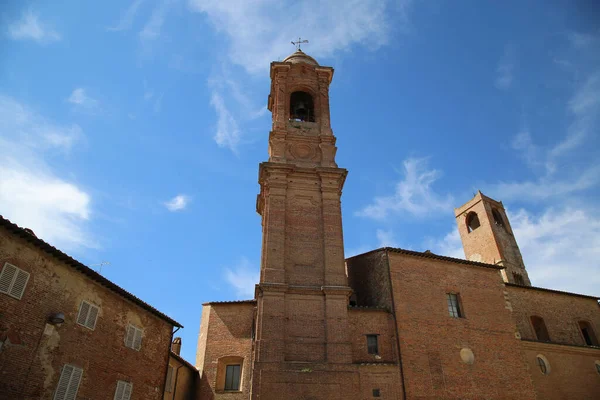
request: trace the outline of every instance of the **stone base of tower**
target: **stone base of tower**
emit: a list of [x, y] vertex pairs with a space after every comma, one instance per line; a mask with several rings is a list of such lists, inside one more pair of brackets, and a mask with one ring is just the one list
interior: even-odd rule
[[330, 364], [308, 363], [255, 363], [253, 370], [253, 382], [251, 399], [256, 400], [273, 400], [292, 399], [315, 400], [340, 400], [374, 398], [374, 393], [378, 393], [380, 399], [401, 399], [402, 389], [398, 366], [393, 364]]

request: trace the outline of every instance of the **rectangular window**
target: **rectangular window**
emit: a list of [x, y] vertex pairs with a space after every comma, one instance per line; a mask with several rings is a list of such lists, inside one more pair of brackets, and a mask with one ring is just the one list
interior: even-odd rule
[[520, 285], [525, 285], [524, 280], [522, 275], [517, 273], [513, 273], [513, 275], [514, 283]]
[[380, 390], [381, 389], [373, 389], [372, 391], [373, 397], [381, 397]]
[[76, 398], [80, 382], [82, 377], [83, 371], [81, 368], [76, 367], [72, 365], [66, 364], [63, 368], [61, 374], [56, 390], [54, 397], [54, 400], [75, 400]]
[[77, 319], [77, 324], [84, 326], [92, 330], [96, 329], [95, 328], [97, 319], [99, 311], [99, 308], [85, 301], [82, 301]]
[[239, 391], [240, 383], [240, 375], [241, 365], [227, 365], [226, 368], [225, 385], [224, 389], [226, 390]]
[[140, 329], [130, 324], [127, 329], [125, 340], [125, 346], [139, 351], [141, 348], [142, 339], [143, 331]]
[[166, 384], [165, 391], [169, 393], [172, 391], [172, 380], [174, 368], [170, 365], [169, 364], [168, 368]]
[[19, 300], [22, 298], [24, 292], [30, 276], [28, 272], [24, 271], [9, 263], [5, 263], [1, 272], [0, 273], [0, 293], [6, 294]]
[[375, 335], [371, 334], [373, 335], [367, 335], [367, 340], [368, 354], [378, 354], [378, 335]]
[[132, 392], [132, 383], [124, 381], [119, 380], [118, 382], [117, 380], [117, 386], [115, 391], [114, 400], [130, 400]]
[[450, 293], [447, 294], [448, 309], [450, 317], [459, 318], [463, 317], [462, 312], [460, 308], [459, 302], [459, 298], [458, 294]]

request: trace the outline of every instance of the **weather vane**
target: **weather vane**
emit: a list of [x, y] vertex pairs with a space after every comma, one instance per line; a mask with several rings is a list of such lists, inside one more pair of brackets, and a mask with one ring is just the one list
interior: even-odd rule
[[301, 44], [305, 43], [309, 43], [309, 41], [307, 40], [302, 40], [299, 36], [298, 41], [292, 41], [291, 43], [295, 46], [296, 46], [297, 51], [301, 51]]

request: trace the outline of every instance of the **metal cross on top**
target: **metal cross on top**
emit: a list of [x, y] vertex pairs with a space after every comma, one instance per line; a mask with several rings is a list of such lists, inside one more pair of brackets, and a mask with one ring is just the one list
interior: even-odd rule
[[292, 41], [291, 43], [296, 46], [297, 50], [297, 51], [301, 51], [301, 44], [305, 43], [309, 43], [309, 41], [307, 40], [302, 40], [299, 36], [298, 41]]

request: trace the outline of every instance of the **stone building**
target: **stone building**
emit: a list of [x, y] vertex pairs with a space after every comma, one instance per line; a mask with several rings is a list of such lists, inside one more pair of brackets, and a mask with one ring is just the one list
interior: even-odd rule
[[201, 399], [320, 400], [351, 399], [600, 399], [600, 351], [596, 335], [600, 327], [600, 311], [596, 297], [533, 287], [502, 204], [480, 193], [454, 212], [467, 260], [394, 248], [382, 248], [344, 260], [340, 197], [347, 172], [335, 163], [336, 141], [329, 121], [329, 87], [334, 69], [320, 65], [311, 57], [300, 51], [270, 66], [271, 90], [267, 105], [272, 114], [268, 161], [260, 164], [257, 209], [262, 218], [263, 237], [260, 276], [253, 300], [205, 303], [203, 307], [196, 362], [201, 377], [195, 398]]
[[20, 400], [39, 399], [69, 400], [80, 399], [99, 400], [162, 399], [171, 351], [171, 341], [174, 328], [182, 328], [180, 324], [84, 265], [36, 237], [31, 230], [21, 228], [0, 216], [0, 399]]

